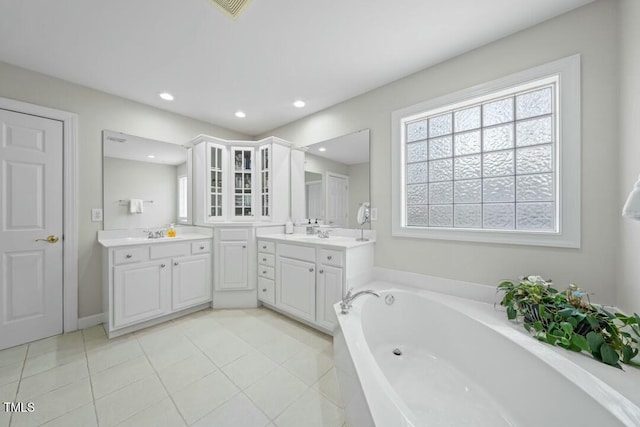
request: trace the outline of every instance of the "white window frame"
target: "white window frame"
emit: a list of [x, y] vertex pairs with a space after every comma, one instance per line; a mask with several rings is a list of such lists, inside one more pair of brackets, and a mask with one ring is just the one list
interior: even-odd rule
[[[581, 107], [580, 54], [565, 58], [469, 88], [397, 110], [392, 113], [392, 236], [525, 245], [580, 248], [581, 170]], [[556, 150], [558, 221], [557, 232], [521, 230], [468, 229], [406, 226], [405, 146], [404, 141], [405, 123], [419, 114], [440, 109], [449, 109], [477, 102], [484, 97], [493, 98], [501, 92], [511, 90], [515, 87], [552, 76], [558, 76], [557, 93], [558, 100], [557, 113], [559, 118], [557, 133]]]

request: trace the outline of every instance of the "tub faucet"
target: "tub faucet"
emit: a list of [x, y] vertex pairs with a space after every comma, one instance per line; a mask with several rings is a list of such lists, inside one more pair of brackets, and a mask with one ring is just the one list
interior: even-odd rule
[[380, 294], [372, 290], [364, 290], [357, 292], [354, 295], [350, 289], [342, 300], [340, 304], [342, 314], [348, 314], [350, 308], [352, 307], [351, 302], [357, 298], [363, 295], [367, 294], [371, 294], [377, 297], [380, 297]]

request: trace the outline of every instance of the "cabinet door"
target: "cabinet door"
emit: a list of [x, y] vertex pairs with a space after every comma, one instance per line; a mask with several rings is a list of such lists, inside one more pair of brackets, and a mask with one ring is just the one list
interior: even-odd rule
[[225, 172], [223, 167], [226, 161], [226, 147], [211, 143], [207, 145], [207, 170], [208, 178], [206, 188], [208, 188], [207, 195], [207, 213], [208, 219], [219, 219], [223, 217], [225, 210], [224, 204], [226, 179]]
[[249, 289], [248, 274], [248, 256], [247, 241], [242, 241], [224, 242], [220, 242], [219, 263], [219, 280], [217, 284], [216, 290], [244, 290]]
[[210, 301], [212, 288], [210, 278], [210, 255], [202, 255], [190, 256], [173, 259], [172, 274], [173, 278], [172, 289], [172, 308], [174, 311]]
[[337, 302], [341, 300], [343, 296], [343, 269], [341, 268], [324, 265], [320, 265], [318, 273], [317, 294], [317, 303], [316, 307], [317, 313], [317, 324], [332, 331], [337, 324], [337, 320], [333, 306]]
[[169, 309], [169, 296], [171, 283], [171, 268], [170, 259], [118, 266], [114, 267], [113, 298], [113, 316], [115, 328], [152, 319], [168, 313]]
[[253, 196], [254, 181], [253, 172], [253, 148], [232, 148], [233, 181], [232, 183], [233, 191], [233, 206], [232, 215], [235, 217], [251, 217], [255, 215], [253, 211], [253, 205], [254, 201]]
[[316, 278], [315, 271], [315, 263], [278, 256], [278, 267], [276, 298], [278, 307], [296, 316], [311, 321], [315, 321]]

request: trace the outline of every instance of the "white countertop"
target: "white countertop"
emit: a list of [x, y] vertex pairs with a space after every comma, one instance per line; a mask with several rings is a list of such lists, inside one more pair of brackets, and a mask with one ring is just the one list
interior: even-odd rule
[[129, 237], [107, 238], [99, 238], [98, 241], [103, 247], [110, 247], [127, 246], [149, 244], [158, 244], [175, 242], [208, 239], [212, 237], [201, 234], [191, 233], [189, 234], [178, 235], [175, 237], [152, 238], [136, 237]]
[[357, 241], [356, 237], [346, 236], [332, 235], [328, 238], [320, 238], [315, 235], [297, 234], [289, 234], [279, 233], [277, 234], [269, 234], [258, 236], [258, 239], [264, 240], [300, 244], [347, 249], [362, 246], [373, 244], [375, 243], [375, 238], [371, 238], [367, 241]]

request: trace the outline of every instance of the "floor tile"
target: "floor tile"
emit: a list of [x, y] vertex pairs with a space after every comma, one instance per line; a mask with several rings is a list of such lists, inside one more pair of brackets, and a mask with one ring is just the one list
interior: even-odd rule
[[177, 324], [181, 331], [187, 336], [191, 338], [202, 336], [206, 336], [210, 335], [212, 331], [225, 328], [221, 324], [214, 319], [206, 316], [200, 316]]
[[234, 335], [230, 335], [228, 339], [223, 342], [217, 343], [207, 347], [201, 348], [202, 352], [208, 356], [219, 368], [233, 361], [254, 350], [252, 346]]
[[36, 397], [48, 392], [78, 381], [89, 376], [86, 359], [82, 359], [77, 361], [57, 367], [24, 379], [21, 381], [17, 399], [21, 401], [34, 401]]
[[218, 407], [238, 393], [239, 389], [230, 381], [219, 370], [209, 375], [172, 394], [173, 399], [181, 414], [188, 424], [192, 424]]
[[158, 371], [159, 376], [169, 393], [173, 393], [198, 380], [205, 377], [217, 370], [215, 364], [202, 354], [197, 354]]
[[144, 355], [139, 356], [107, 369], [92, 375], [92, 383], [95, 400], [138, 381], [156, 374]]
[[8, 365], [12, 365], [25, 360], [26, 355], [28, 347], [28, 344], [18, 346], [14, 347], [3, 350], [0, 350], [0, 367]]
[[287, 360], [281, 365], [303, 381], [308, 385], [312, 385], [330, 369], [333, 367], [333, 359], [324, 353], [312, 350], [297, 354]]
[[101, 338], [106, 337], [106, 333], [103, 325], [102, 324], [81, 330], [84, 340], [88, 341]]
[[126, 340], [115, 345], [86, 352], [89, 364], [89, 368], [92, 375], [144, 354], [137, 340]]
[[321, 395], [313, 389], [309, 389], [296, 401], [291, 405], [279, 416], [274, 421], [278, 427], [299, 427], [301, 420], [304, 420], [305, 427], [339, 427], [343, 426], [345, 420], [343, 410], [339, 408]]
[[201, 419], [192, 426], [197, 427], [209, 427], [213, 426], [218, 427], [263, 427], [271, 422], [243, 393], [239, 393], [235, 397]]
[[337, 378], [335, 368], [332, 368], [319, 379], [312, 387], [314, 389], [318, 391], [325, 397], [338, 406], [343, 407], [342, 401], [341, 397]]
[[52, 351], [36, 357], [27, 359], [24, 368], [22, 376], [24, 378], [40, 373], [53, 368], [77, 361], [86, 359], [84, 348], [71, 347], [73, 348], [65, 348]]
[[87, 353], [100, 350], [106, 350], [110, 348], [121, 344], [125, 342], [136, 341], [134, 334], [129, 334], [109, 339], [106, 334], [101, 336], [96, 334], [85, 338], [85, 348]]
[[278, 366], [259, 351], [255, 350], [221, 368], [224, 373], [240, 388], [244, 389], [254, 383], [261, 378], [265, 376]]
[[161, 370], [167, 367], [190, 357], [201, 353], [202, 352], [184, 336], [179, 336], [165, 342], [162, 348], [157, 348], [153, 350], [148, 350], [145, 347], [145, 352], [150, 362], [156, 370]]
[[109, 427], [114, 426], [130, 417], [167, 397], [165, 390], [157, 376], [152, 376], [129, 385], [95, 401], [98, 417], [100, 427]]
[[[3, 385], [5, 386], [0, 386], [0, 402], [12, 402], [16, 401], [16, 394], [18, 386], [18, 381], [11, 383]], [[10, 413], [4, 411], [4, 408], [0, 408], [0, 427], [8, 427], [11, 415]]]
[[96, 427], [98, 426], [96, 417], [95, 408], [93, 403], [89, 403], [50, 421], [44, 424], [43, 427], [70, 427], [74, 426], [81, 427]]
[[223, 327], [212, 329], [206, 333], [202, 333], [192, 334], [188, 335], [189, 339], [198, 347], [202, 349], [214, 347], [222, 344], [230, 340], [236, 339], [238, 338], [234, 333]]
[[183, 419], [175, 407], [171, 399], [166, 398], [127, 419], [118, 425], [118, 427], [182, 427], [186, 425]]
[[296, 400], [309, 387], [293, 375], [282, 368], [278, 367], [269, 374], [256, 382], [244, 391], [247, 395], [268, 417], [272, 419], [279, 415], [285, 408]]
[[73, 410], [81, 407], [92, 402], [92, 397], [89, 377], [74, 383], [54, 390], [34, 398], [35, 411], [31, 413], [14, 413], [12, 418], [11, 427], [37, 426], [64, 415]]
[[258, 347], [259, 352], [260, 351], [276, 363], [280, 364], [295, 355], [305, 351], [311, 350], [312, 348], [289, 336], [281, 334], [279, 337]]
[[16, 362], [12, 364], [0, 367], [0, 386], [14, 382], [20, 379], [23, 366], [23, 362]]
[[62, 349], [83, 348], [84, 344], [81, 330], [72, 333], [59, 335], [36, 341], [29, 344], [27, 358], [33, 358], [54, 351], [58, 351]]

